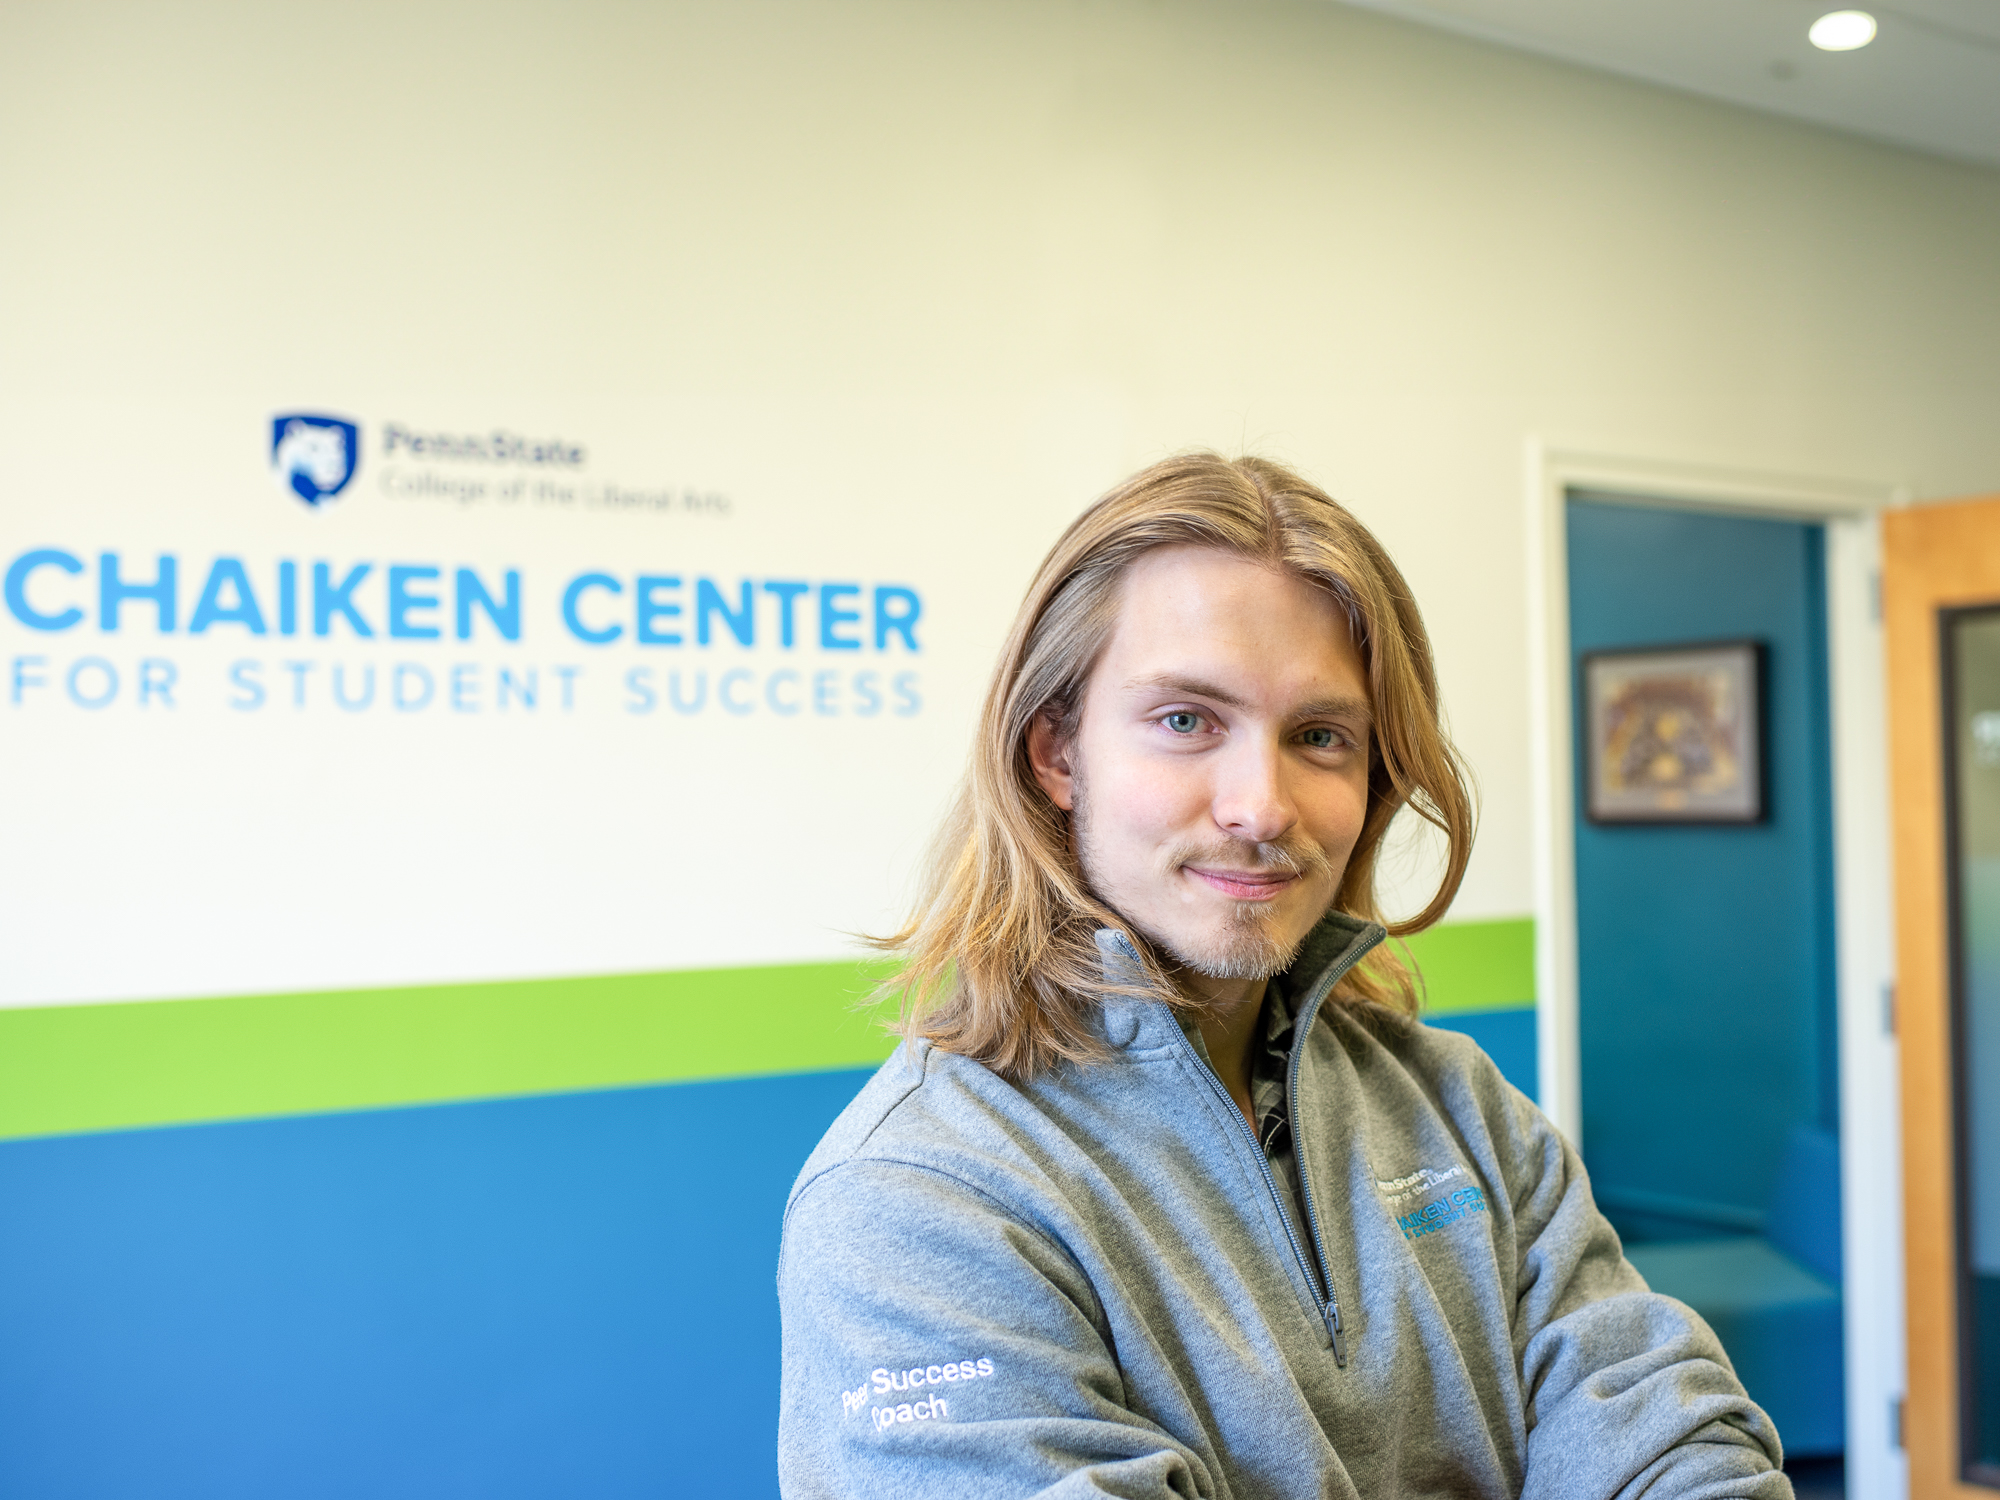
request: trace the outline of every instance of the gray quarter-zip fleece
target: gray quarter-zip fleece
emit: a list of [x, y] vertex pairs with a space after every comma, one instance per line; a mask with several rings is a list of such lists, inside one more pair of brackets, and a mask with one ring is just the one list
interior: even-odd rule
[[[1407, 1496], [1778, 1500], [1790, 1494], [1772, 1424], [1744, 1393], [1711, 1330], [1686, 1306], [1649, 1292], [1594, 1206], [1580, 1162], [1544, 1118], [1467, 1039], [1372, 1008], [1323, 1003], [1334, 984], [1383, 931], [1337, 914], [1316, 927], [1288, 977], [1298, 1019], [1290, 1064], [1292, 1138], [1308, 1222], [1296, 1225], [1253, 1133], [1164, 1004], [1112, 999], [1100, 1009], [1108, 1061], [1057, 1069], [1022, 1087], [928, 1044], [903, 1045], [834, 1124], [799, 1176], [787, 1209], [779, 1272], [784, 1357], [779, 1439], [780, 1489], [794, 1498], [1097, 1496], [1376, 1500]], [[1114, 978], [1135, 960], [1108, 931], [1099, 940]]]

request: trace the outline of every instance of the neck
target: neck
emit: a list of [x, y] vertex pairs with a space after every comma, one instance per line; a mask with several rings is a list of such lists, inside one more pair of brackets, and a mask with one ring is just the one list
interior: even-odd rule
[[1182, 987], [1202, 1002], [1197, 1023], [1215, 1071], [1255, 1133], [1256, 1121], [1250, 1094], [1251, 1058], [1268, 983], [1267, 979], [1219, 979], [1184, 970], [1176, 976]]

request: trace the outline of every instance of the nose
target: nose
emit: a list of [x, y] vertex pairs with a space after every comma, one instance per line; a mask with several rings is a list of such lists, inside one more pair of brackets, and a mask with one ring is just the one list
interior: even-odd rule
[[1259, 844], [1279, 840], [1297, 821], [1299, 813], [1287, 782], [1286, 767], [1278, 746], [1244, 742], [1217, 760], [1218, 779], [1212, 804], [1212, 817], [1220, 828], [1237, 839]]

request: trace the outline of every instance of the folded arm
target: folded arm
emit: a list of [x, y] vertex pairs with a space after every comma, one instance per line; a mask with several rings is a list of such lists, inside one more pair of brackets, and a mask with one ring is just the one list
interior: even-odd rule
[[1580, 1160], [1536, 1111], [1515, 1138], [1525, 1143], [1515, 1207], [1519, 1264], [1516, 1333], [1529, 1433], [1524, 1500], [1568, 1500], [1585, 1495], [1627, 1500], [1790, 1500], [1778, 1436], [1768, 1418], [1746, 1395], [1713, 1331], [1686, 1305], [1651, 1292], [1623, 1256], [1616, 1234], [1596, 1209]]

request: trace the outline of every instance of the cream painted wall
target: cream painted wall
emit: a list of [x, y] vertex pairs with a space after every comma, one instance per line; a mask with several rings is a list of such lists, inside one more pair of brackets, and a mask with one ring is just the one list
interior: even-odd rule
[[[996, 641], [1028, 571], [1064, 516], [1131, 467], [1190, 443], [1252, 448], [1299, 463], [1373, 523], [1404, 565], [1435, 629], [1453, 722], [1486, 790], [1484, 837], [1456, 915], [1519, 914], [1530, 907], [1522, 444], [1531, 431], [1622, 453], [1900, 483], [1930, 497], [2000, 485], [2000, 177], [1464, 42], [1325, 3], [829, 3], [301, 6], [16, 4], [0, 13], [0, 440], [22, 442], [42, 403], [144, 400], [150, 391], [314, 393], [401, 380], [482, 403], [762, 404], [775, 424], [839, 419], [868, 435], [829, 483], [865, 496], [872, 468], [928, 483], [937, 505], [920, 523], [964, 546], [964, 609]], [[1017, 503], [997, 507], [958, 475], [1013, 474]]]

